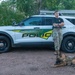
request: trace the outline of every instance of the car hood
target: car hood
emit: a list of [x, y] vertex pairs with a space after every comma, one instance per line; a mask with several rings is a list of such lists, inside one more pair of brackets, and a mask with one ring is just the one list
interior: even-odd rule
[[0, 30], [2, 30], [13, 29], [16, 27], [14, 26], [0, 26]]

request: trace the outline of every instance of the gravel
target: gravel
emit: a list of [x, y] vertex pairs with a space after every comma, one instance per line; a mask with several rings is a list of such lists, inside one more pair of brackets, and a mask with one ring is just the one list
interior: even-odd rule
[[[14, 49], [10, 52], [6, 53], [4, 53], [0, 54], [0, 75], [75, 75], [75, 68], [70, 66], [61, 67], [57, 68], [52, 68], [51, 65], [53, 65], [55, 62], [55, 58], [54, 51], [49, 49], [23, 49], [25, 48], [21, 49], [23, 48], [17, 49], [18, 48]], [[70, 54], [72, 53], [65, 53], [68, 55], [75, 55], [75, 53]]]

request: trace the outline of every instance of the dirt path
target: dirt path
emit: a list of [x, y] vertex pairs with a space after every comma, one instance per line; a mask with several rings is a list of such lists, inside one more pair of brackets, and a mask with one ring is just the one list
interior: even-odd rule
[[[21, 49], [17, 50], [19, 49], [15, 50], [14, 50], [10, 52], [6, 53], [4, 53], [0, 54], [0, 75], [75, 75], [75, 69], [73, 67], [69, 66], [57, 68], [53, 68], [52, 69], [51, 64], [53, 64], [55, 60], [55, 55], [52, 53], [55, 51], [49, 50], [45, 50], [47, 49], [42, 50], [38, 49], [40, 50], [34, 50], [36, 49], [30, 50], [26, 49], [28, 50]], [[75, 53], [71, 54], [66, 54], [69, 55], [75, 55]]]

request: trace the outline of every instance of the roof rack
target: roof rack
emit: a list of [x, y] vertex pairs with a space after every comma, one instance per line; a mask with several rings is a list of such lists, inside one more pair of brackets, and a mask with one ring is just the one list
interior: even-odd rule
[[[54, 11], [42, 10], [40, 10], [40, 15], [54, 15]], [[64, 15], [62, 13], [61, 14], [59, 10], [59, 16], [60, 16]]]

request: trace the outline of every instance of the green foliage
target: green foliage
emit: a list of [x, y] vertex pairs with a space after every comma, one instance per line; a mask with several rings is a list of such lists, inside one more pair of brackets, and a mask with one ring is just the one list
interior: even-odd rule
[[[74, 4], [75, 6], [75, 0], [17, 0], [17, 2], [16, 0], [18, 10], [20, 10], [20, 11], [25, 13], [25, 15], [28, 15], [26, 16], [34, 14], [38, 12], [39, 12], [40, 9], [44, 9], [45, 11], [45, 9], [50, 10], [56, 10], [69, 9], [73, 9], [74, 10], [75, 8]], [[36, 3], [34, 2], [36, 1]]]
[[16, 1], [17, 7], [17, 9], [21, 11], [22, 12], [24, 12], [26, 16], [29, 16], [33, 14], [34, 12], [34, 0], [18, 0]]
[[40, 10], [56, 10], [69, 9], [67, 10], [71, 9], [75, 10], [75, 0], [7, 0], [3, 2], [0, 4], [0, 25], [11, 25], [12, 23], [12, 19], [15, 19], [17, 21], [15, 22], [19, 22], [24, 18], [25, 18], [34, 14], [38, 14]]
[[69, 9], [67, 10], [71, 9], [75, 10], [75, 0], [61, 0], [62, 3], [64, 7], [64, 9]]
[[12, 21], [14, 18], [17, 23], [19, 22], [24, 18], [25, 18], [24, 14], [21, 12], [15, 10], [15, 12], [12, 7], [10, 7], [8, 2], [2, 2], [0, 6], [0, 25], [11, 25], [12, 23]]

